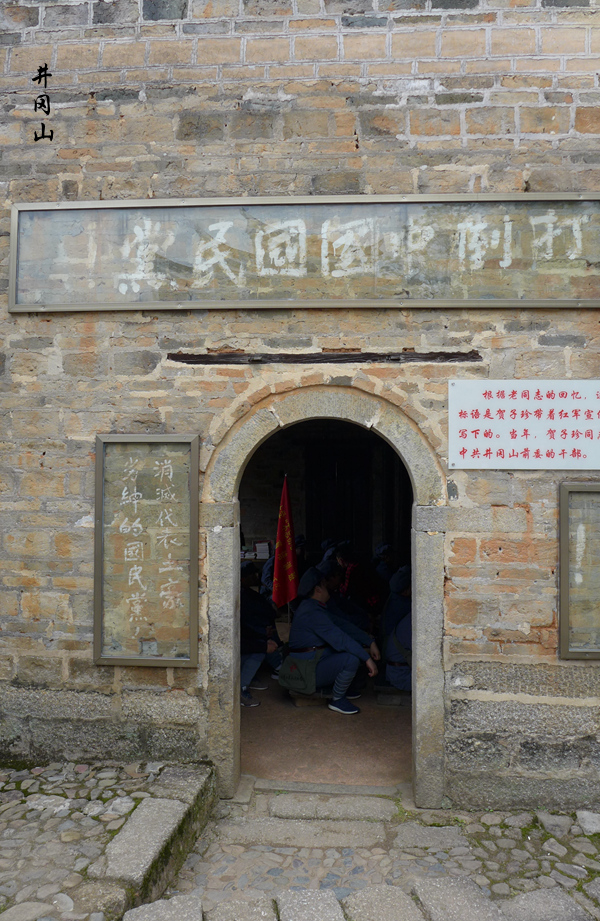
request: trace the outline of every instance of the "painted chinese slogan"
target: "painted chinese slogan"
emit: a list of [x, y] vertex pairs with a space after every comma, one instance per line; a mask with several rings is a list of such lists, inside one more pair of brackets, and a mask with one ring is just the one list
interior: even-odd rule
[[593, 492], [582, 492], [574, 491], [569, 494], [568, 526], [569, 558], [569, 646], [572, 651], [600, 651], [600, 621], [598, 617], [598, 601], [600, 590], [600, 494]]
[[177, 443], [131, 443], [106, 443], [104, 461], [103, 542], [103, 610], [102, 657], [128, 657], [190, 658], [190, 501], [189, 497], [190, 445]]
[[209, 302], [312, 301], [344, 299], [575, 299], [600, 297], [600, 201], [438, 202], [298, 202], [291, 198], [289, 204], [242, 204], [30, 210], [18, 211], [18, 255], [13, 309], [46, 308], [79, 304], [86, 309], [149, 303], [166, 307]]
[[600, 380], [538, 380], [463, 380], [449, 382], [449, 467], [465, 469], [600, 469]]

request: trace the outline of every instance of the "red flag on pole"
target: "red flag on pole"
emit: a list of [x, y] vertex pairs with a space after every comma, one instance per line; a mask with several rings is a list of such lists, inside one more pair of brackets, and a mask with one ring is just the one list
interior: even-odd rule
[[298, 583], [298, 572], [293, 523], [286, 475], [283, 485], [279, 513], [275, 553], [273, 584], [273, 601], [276, 606], [280, 607], [297, 597]]

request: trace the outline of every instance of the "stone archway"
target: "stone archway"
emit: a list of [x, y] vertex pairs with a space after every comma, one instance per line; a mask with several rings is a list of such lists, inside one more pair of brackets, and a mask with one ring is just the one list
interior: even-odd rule
[[405, 465], [412, 481], [414, 499], [412, 531], [413, 580], [413, 756], [415, 800], [420, 807], [440, 807], [444, 794], [444, 707], [442, 651], [444, 571], [444, 516], [442, 508], [446, 503], [445, 477], [434, 451], [416, 425], [400, 409], [382, 399], [351, 388], [324, 386], [304, 388], [268, 398], [234, 426], [215, 450], [207, 468], [201, 506], [201, 525], [206, 533], [206, 555], [209, 634], [208, 727], [209, 755], [217, 767], [222, 795], [233, 795], [239, 776], [239, 676], [237, 651], [239, 643], [239, 541], [238, 488], [247, 462], [259, 446], [275, 431], [301, 421], [327, 418], [345, 420], [373, 430], [392, 446]]

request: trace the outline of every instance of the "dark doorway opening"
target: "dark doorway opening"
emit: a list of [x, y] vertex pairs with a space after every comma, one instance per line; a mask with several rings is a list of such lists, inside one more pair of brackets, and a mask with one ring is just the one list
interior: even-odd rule
[[[256, 544], [275, 538], [283, 477], [287, 474], [296, 535], [305, 534], [307, 564], [318, 564], [323, 554], [321, 543], [327, 538], [349, 541], [359, 555], [370, 560], [381, 543], [393, 546], [393, 568], [410, 563], [411, 518], [413, 497], [409, 475], [397, 453], [378, 435], [355, 424], [339, 420], [312, 420], [298, 423], [272, 435], [255, 453], [246, 466], [239, 490], [243, 550], [252, 552]], [[411, 711], [405, 698], [401, 707], [398, 698], [377, 691], [372, 681], [358, 703], [362, 713], [349, 717], [332, 713], [322, 702], [298, 707], [264, 668], [260, 675], [268, 689], [254, 694], [262, 706], [242, 711], [242, 772], [269, 779], [327, 783], [390, 785], [411, 780]], [[288, 627], [286, 615], [281, 613], [280, 634], [285, 640]]]
[[246, 546], [251, 549], [255, 541], [275, 537], [283, 476], [287, 473], [294, 518], [295, 533], [306, 535], [308, 560], [317, 563], [322, 555], [321, 542], [328, 537], [349, 540], [359, 554], [371, 556], [379, 543], [390, 543], [394, 548], [398, 564], [409, 561], [412, 489], [407, 471], [396, 452], [378, 435], [353, 423], [327, 420], [312, 420], [296, 424], [273, 435], [255, 453], [247, 465], [240, 487], [241, 528]]

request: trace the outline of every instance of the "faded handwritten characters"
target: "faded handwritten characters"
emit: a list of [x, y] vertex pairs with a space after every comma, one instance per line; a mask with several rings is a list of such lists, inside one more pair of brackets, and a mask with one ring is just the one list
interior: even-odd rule
[[[431, 203], [300, 206], [300, 214], [278, 206], [183, 207], [177, 211], [161, 206], [154, 209], [107, 209], [48, 215], [25, 212], [20, 219], [17, 303], [77, 303], [84, 289], [91, 303], [171, 302], [179, 300], [251, 300], [255, 298], [388, 298], [398, 295], [414, 298], [573, 298], [577, 281], [588, 297], [600, 297], [600, 206], [597, 202]], [[46, 288], [49, 278], [53, 283], [50, 294]]]
[[[183, 595], [184, 587], [179, 576], [184, 570], [183, 564], [174, 562], [168, 548], [181, 546], [181, 540], [176, 536], [179, 525], [172, 507], [167, 506], [161, 508], [158, 514], [156, 523], [159, 527], [157, 534], [157, 547], [166, 552], [159, 562], [159, 574], [168, 573], [163, 577], [164, 581], [159, 580], [158, 591], [162, 611], [172, 611], [183, 607]], [[171, 459], [166, 456], [155, 461], [154, 466], [154, 478], [158, 480], [156, 488], [157, 496], [174, 496], [173, 485], [173, 464]]]
[[189, 507], [186, 501], [189, 466], [189, 448], [165, 448], [161, 445], [143, 444], [137, 445], [117, 444], [108, 446], [105, 478], [105, 569], [104, 596], [106, 600], [104, 648], [124, 656], [181, 657], [189, 650], [189, 559], [187, 555], [187, 535], [189, 531]]
[[[144, 626], [148, 624], [147, 596], [147, 586], [143, 580], [144, 541], [127, 539], [124, 545], [123, 555], [127, 573], [127, 586], [131, 591], [126, 597], [129, 619], [134, 636], [138, 637]], [[123, 509], [132, 512], [133, 516], [137, 516], [138, 506], [144, 497], [136, 485], [141, 466], [141, 460], [139, 456], [130, 455], [125, 462], [121, 479], [122, 485], [120, 504]], [[144, 529], [138, 516], [132, 523], [127, 516], [119, 526], [119, 532], [139, 539]]]

